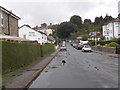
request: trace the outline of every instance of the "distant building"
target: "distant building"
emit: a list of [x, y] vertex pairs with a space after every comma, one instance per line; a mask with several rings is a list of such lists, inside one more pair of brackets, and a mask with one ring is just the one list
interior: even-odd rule
[[37, 31], [31, 28], [27, 25], [24, 25], [20, 27], [19, 30], [19, 37], [26, 39], [27, 39], [35, 41], [39, 41], [37, 42], [42, 45], [43, 44], [47, 43], [47, 35], [39, 31]]
[[120, 0], [118, 3], [118, 14], [120, 14]]
[[0, 6], [0, 34], [3, 34], [13, 36], [18, 36], [18, 21], [20, 18], [14, 14], [10, 11], [9, 11], [6, 9]]
[[88, 39], [91, 40], [100, 40], [101, 34], [100, 32], [90, 32], [89, 35]]
[[40, 31], [48, 35], [53, 34], [53, 30], [50, 28], [45, 25], [47, 24], [41, 24], [41, 27], [36, 27], [35, 29], [36, 31]]
[[113, 38], [119, 38], [120, 36], [120, 17], [116, 18], [115, 20], [113, 20], [110, 22], [102, 26], [103, 32], [103, 37], [104, 35], [106, 40], [111, 40]]

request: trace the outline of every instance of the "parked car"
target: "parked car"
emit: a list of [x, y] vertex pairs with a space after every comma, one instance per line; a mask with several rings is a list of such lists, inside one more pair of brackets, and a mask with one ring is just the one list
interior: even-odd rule
[[60, 48], [61, 51], [66, 51], [67, 49], [66, 45], [67, 44], [63, 43]]
[[77, 43], [73, 43], [73, 47], [76, 48]]
[[73, 46], [73, 42], [69, 43], [72, 45], [70, 46]]
[[82, 49], [82, 52], [88, 51], [91, 52], [92, 50], [90, 46], [88, 45], [84, 45]]
[[78, 49], [82, 49], [83, 47], [83, 45], [79, 44], [77, 44], [75, 48]]

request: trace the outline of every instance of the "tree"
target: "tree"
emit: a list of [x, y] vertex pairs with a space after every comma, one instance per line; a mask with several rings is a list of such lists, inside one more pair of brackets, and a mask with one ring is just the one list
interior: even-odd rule
[[85, 35], [83, 36], [82, 37], [82, 41], [87, 41], [88, 39], [89, 38]]
[[82, 20], [80, 16], [76, 15], [75, 15], [70, 18], [70, 22], [78, 26], [79, 27], [81, 27], [82, 23]]
[[103, 19], [102, 15], [101, 17], [96, 17], [95, 20], [94, 24], [97, 25], [101, 23], [102, 23]]
[[104, 19], [103, 18], [104, 22], [108, 23], [106, 22], [108, 22], [114, 19], [113, 18], [112, 16], [108, 16], [108, 15], [107, 13]]
[[102, 35], [100, 38], [100, 40], [105, 40], [105, 36]]
[[65, 39], [70, 37], [72, 35], [70, 34], [74, 32], [77, 31], [77, 27], [73, 24], [69, 22], [64, 22], [60, 24], [57, 29], [57, 36], [60, 38]]
[[84, 24], [91, 24], [91, 20], [89, 19], [85, 19], [84, 22]]

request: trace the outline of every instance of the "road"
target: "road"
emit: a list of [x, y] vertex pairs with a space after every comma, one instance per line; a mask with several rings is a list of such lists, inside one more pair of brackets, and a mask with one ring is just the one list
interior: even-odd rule
[[[81, 50], [77, 50], [68, 44], [67, 47], [67, 51], [61, 51], [43, 71], [38, 77], [34, 82], [33, 80], [33, 82], [29, 88], [118, 88], [118, 58], [111, 57], [104, 55], [92, 52], [81, 52]], [[62, 65], [61, 61], [64, 60], [66, 61], [66, 64], [64, 65]]]

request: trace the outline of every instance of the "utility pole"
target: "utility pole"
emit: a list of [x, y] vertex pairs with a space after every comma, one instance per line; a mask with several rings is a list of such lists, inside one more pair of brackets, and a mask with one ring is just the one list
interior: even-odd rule
[[95, 30], [95, 46], [97, 51], [97, 36], [96, 38], [97, 32]]

